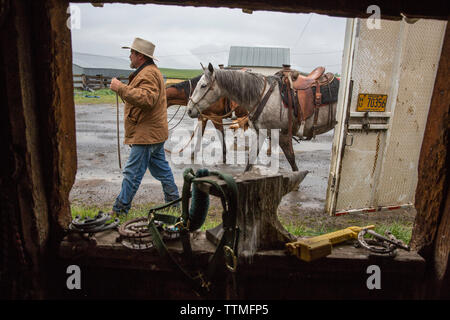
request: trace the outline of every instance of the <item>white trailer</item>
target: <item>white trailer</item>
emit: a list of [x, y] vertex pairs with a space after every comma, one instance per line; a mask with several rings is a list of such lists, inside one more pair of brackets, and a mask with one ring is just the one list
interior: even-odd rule
[[427, 19], [421, 19], [412, 23], [382, 20], [378, 29], [374, 28], [370, 21], [362, 19], [348, 19], [346, 30], [346, 43], [343, 57], [341, 86], [339, 94], [338, 107], [328, 183], [326, 206], [326, 212], [332, 215], [340, 215], [352, 212], [367, 212], [413, 206], [418, 177], [418, 162], [426, 123], [447, 22]]

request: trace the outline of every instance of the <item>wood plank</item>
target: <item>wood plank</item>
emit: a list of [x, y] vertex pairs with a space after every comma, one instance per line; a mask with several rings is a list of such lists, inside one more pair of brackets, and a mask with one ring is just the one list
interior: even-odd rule
[[[400, 273], [404, 276], [421, 276], [425, 271], [425, 260], [414, 251], [398, 250], [397, 257], [379, 256], [374, 255], [362, 248], [355, 248], [350, 242], [334, 246], [331, 254], [314, 262], [306, 262], [289, 255], [286, 250], [258, 250], [251, 259], [244, 256], [239, 257], [239, 270], [244, 272], [250, 271], [254, 274], [259, 274], [267, 276], [272, 273], [285, 274], [292, 272], [318, 273], [359, 272], [362, 265], [378, 264], [383, 266], [383, 272]], [[105, 231], [96, 235], [97, 243], [92, 245], [86, 240], [75, 237], [66, 237], [60, 245], [59, 252], [63, 259], [83, 262], [83, 264], [98, 267], [121, 267], [129, 269], [152, 270], [172, 270], [170, 266], [165, 263], [155, 248], [143, 250], [132, 250], [115, 241], [119, 235], [117, 231]], [[195, 233], [190, 237], [194, 256], [202, 260], [206, 264], [217, 248], [206, 239], [205, 231]], [[179, 240], [165, 242], [170, 252], [176, 257], [182, 259], [182, 246]]]
[[[277, 1], [279, 0], [260, 0], [256, 1], [240, 0], [223, 0], [219, 1], [199, 0], [189, 0], [185, 1], [169, 0], [109, 0], [105, 1], [99, 0], [77, 0], [73, 2], [96, 3], [127, 3], [138, 4], [151, 3], [182, 6], [239, 8], [247, 9], [254, 11], [258, 10], [294, 13], [315, 13], [338, 17], [357, 17], [368, 18], [367, 8], [375, 3], [371, 0], [341, 0], [337, 2], [334, 0], [324, 0], [320, 1], [312, 0], [305, 0], [301, 1], [291, 0]], [[382, 19], [400, 20], [403, 14], [409, 17], [426, 18], [424, 17], [446, 20], [448, 19], [448, 2], [445, 0], [429, 0], [425, 6], [423, 2], [404, 1], [399, 0], [395, 1], [378, 1], [380, 8], [380, 14]]]

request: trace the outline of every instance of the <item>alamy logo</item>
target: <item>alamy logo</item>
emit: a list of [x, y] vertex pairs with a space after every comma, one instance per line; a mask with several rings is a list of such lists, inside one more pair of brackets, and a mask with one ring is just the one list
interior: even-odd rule
[[[174, 145], [171, 149], [171, 162], [177, 165], [181, 164], [188, 165], [193, 163], [210, 166], [224, 162], [230, 165], [244, 165], [248, 162], [251, 164], [267, 166], [270, 173], [276, 174], [279, 169], [279, 129], [260, 129], [257, 133], [254, 129], [249, 129], [244, 132], [242, 129], [234, 130], [228, 129], [224, 130], [224, 137], [216, 130], [206, 130], [204, 135], [200, 130], [194, 129], [194, 135], [191, 135], [187, 129], [177, 129], [172, 134], [170, 140]], [[223, 159], [222, 144], [223, 140], [225, 143], [226, 155], [226, 159]], [[270, 135], [270, 142], [266, 138]]]
[[69, 15], [69, 17], [66, 22], [67, 27], [71, 30], [76, 29], [80, 29], [81, 27], [81, 8], [75, 5], [70, 5], [67, 9], [67, 11], [66, 11]]
[[367, 19], [366, 24], [368, 29], [370, 30], [377, 29], [381, 29], [381, 10], [379, 6], [375, 5], [371, 5], [367, 8], [366, 12], [368, 13], [372, 13], [372, 15]]
[[377, 289], [381, 289], [381, 271], [379, 266], [375, 265], [371, 265], [367, 267], [366, 272], [367, 274], [371, 274], [368, 278], [366, 282], [367, 288], [370, 290]]
[[81, 289], [81, 270], [79, 266], [75, 265], [71, 265], [67, 267], [66, 272], [66, 273], [71, 275], [67, 278], [66, 285], [69, 290], [77, 289]]

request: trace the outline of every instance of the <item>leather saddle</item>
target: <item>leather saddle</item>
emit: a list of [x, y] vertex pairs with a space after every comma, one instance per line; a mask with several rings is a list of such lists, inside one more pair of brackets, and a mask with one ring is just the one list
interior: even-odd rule
[[[322, 95], [320, 87], [328, 85], [332, 82], [334, 78], [333, 74], [329, 72], [324, 74], [324, 67], [320, 67], [315, 69], [306, 77], [298, 79], [293, 85], [294, 90], [296, 90], [299, 103], [302, 109], [303, 115], [303, 119], [307, 119], [314, 114], [316, 118], [318, 109], [322, 104]], [[313, 92], [313, 87], [316, 89]]]
[[322, 105], [322, 95], [320, 89], [321, 86], [329, 85], [334, 80], [334, 76], [331, 72], [325, 73], [325, 67], [319, 66], [306, 76], [301, 75], [297, 70], [286, 69], [276, 74], [283, 77], [282, 83], [288, 83], [288, 81], [284, 79], [290, 75], [292, 82], [293, 91], [287, 85], [281, 90], [284, 102], [287, 102], [287, 98], [285, 98], [288, 94], [292, 94], [293, 98], [292, 97], [294, 113], [298, 120], [300, 122], [304, 121], [313, 115], [315, 111], [315, 109]]
[[297, 90], [303, 90], [309, 88], [311, 88], [315, 83], [323, 74], [325, 70], [325, 68], [321, 66], [315, 68], [311, 73], [306, 76], [304, 76], [300, 74], [298, 75], [296, 80], [294, 81], [293, 82], [293, 88]]

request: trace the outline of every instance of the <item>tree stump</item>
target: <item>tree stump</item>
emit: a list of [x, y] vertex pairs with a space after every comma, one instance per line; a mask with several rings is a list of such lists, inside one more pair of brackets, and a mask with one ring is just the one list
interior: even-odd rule
[[[282, 198], [286, 194], [297, 189], [299, 185], [307, 175], [308, 171], [301, 171], [284, 174], [265, 176], [251, 172], [247, 172], [239, 175], [233, 176], [237, 184], [238, 190], [238, 201], [237, 224], [239, 231], [238, 256], [251, 259], [256, 252], [260, 250], [270, 250], [283, 249], [286, 242], [295, 241], [295, 237], [288, 232], [280, 223], [277, 216], [277, 209]], [[217, 245], [223, 233], [222, 224], [215, 228], [206, 231], [206, 235], [209, 240]], [[201, 190], [215, 196], [220, 196], [210, 184], [205, 183], [198, 186]], [[214, 176], [199, 178], [198, 180], [204, 179], [215, 180], [221, 187], [226, 188], [226, 183], [222, 180]]]

